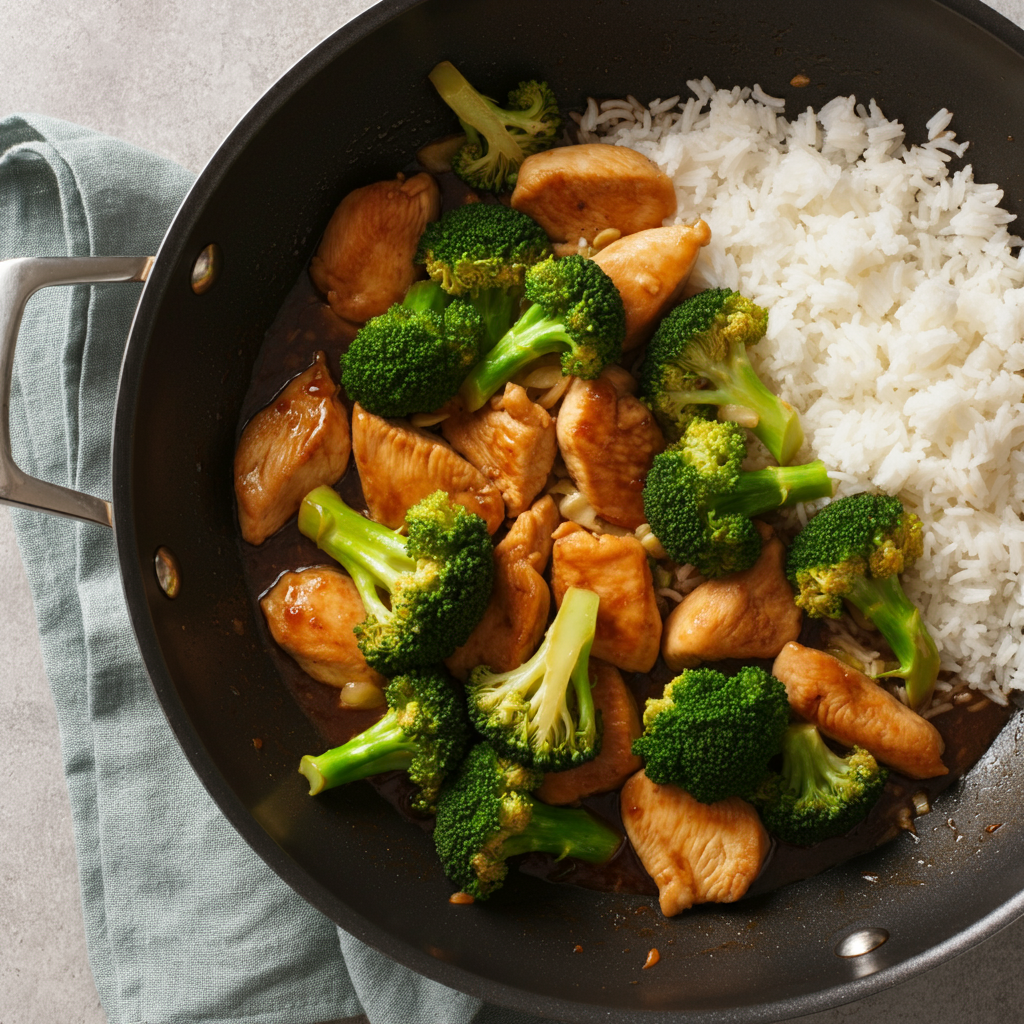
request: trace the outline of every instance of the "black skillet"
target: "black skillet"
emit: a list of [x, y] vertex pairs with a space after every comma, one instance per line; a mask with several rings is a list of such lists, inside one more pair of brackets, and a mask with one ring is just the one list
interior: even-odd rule
[[[1001, 183], [1011, 212], [1024, 205], [1024, 33], [976, 0], [868, 0], [848, 5], [792, 0], [765, 5], [735, 0], [517, 0], [385, 0], [326, 40], [269, 90], [215, 154], [171, 226], [143, 292], [124, 361], [115, 421], [113, 521], [130, 612], [150, 677], [185, 752], [226, 815], [266, 861], [294, 888], [350, 932], [425, 975], [498, 1003], [573, 1022], [752, 1021], [795, 1017], [879, 991], [961, 952], [1024, 912], [1024, 834], [1017, 826], [1024, 780], [1015, 763], [1019, 719], [1013, 719], [982, 763], [920, 822], [918, 846], [906, 837], [875, 854], [777, 892], [728, 907], [704, 907], [666, 921], [641, 897], [602, 895], [514, 875], [505, 890], [484, 906], [453, 907], [427, 837], [398, 817], [368, 786], [355, 785], [310, 801], [294, 765], [319, 740], [286, 693], [259, 638], [258, 614], [245, 588], [230, 483], [236, 423], [263, 334], [303, 268], [334, 205], [351, 188], [393, 175], [418, 145], [452, 129], [453, 120], [424, 77], [437, 60], [452, 58], [470, 79], [500, 93], [524, 77], [545, 77], [568, 109], [581, 109], [588, 95], [662, 97], [685, 91], [685, 79], [707, 75], [719, 86], [759, 83], [770, 94], [786, 97], [790, 111], [852, 92], [905, 123], [911, 141], [924, 141], [924, 123], [943, 105], [955, 112], [954, 130], [971, 144], [976, 178]], [[198, 294], [190, 287], [195, 261], [209, 243], [218, 245], [224, 261], [209, 290]], [[180, 568], [180, 593], [170, 600], [159, 586], [153, 556], [167, 548]], [[651, 946], [662, 951], [657, 970], [637, 970]], [[102, 506], [60, 511], [103, 519]], [[11, 501], [11, 481], [0, 471], [0, 494]], [[788, 84], [799, 73], [811, 80], [802, 90]]]

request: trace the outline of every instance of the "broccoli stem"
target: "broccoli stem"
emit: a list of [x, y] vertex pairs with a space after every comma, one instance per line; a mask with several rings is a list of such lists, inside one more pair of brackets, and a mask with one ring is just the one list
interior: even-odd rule
[[506, 839], [502, 845], [502, 857], [508, 857], [530, 852], [541, 852], [554, 855], [559, 860], [568, 856], [592, 863], [604, 863], [612, 857], [622, 843], [622, 836], [585, 810], [551, 807], [531, 797], [526, 797], [532, 806], [532, 816], [525, 830]]
[[913, 708], [920, 708], [930, 699], [940, 666], [940, 657], [935, 643], [923, 621], [919, 610], [906, 595], [896, 574], [881, 578], [858, 574], [854, 577], [851, 590], [843, 596], [878, 628], [900, 663], [899, 668], [880, 674], [880, 677], [896, 676], [904, 678], [909, 705]]
[[489, 153], [492, 147], [500, 151], [513, 167], [519, 166], [523, 158], [522, 150], [508, 133], [502, 120], [491, 105], [464, 77], [449, 61], [443, 61], [436, 66], [428, 76], [444, 102], [452, 109], [464, 126], [470, 126], [485, 137]]
[[356, 588], [368, 617], [372, 615], [380, 622], [384, 622], [390, 617], [391, 611], [382, 601], [378, 592], [376, 578], [356, 563], [343, 563]]
[[584, 644], [581, 649], [571, 675], [571, 681], [577, 698], [577, 733], [584, 736], [590, 735], [597, 730], [596, 715], [590, 683], [589, 658], [593, 640], [592, 635]]
[[[546, 667], [552, 678], [569, 678], [578, 699], [578, 727], [575, 731], [582, 734], [594, 726], [594, 708], [589, 679], [589, 653], [592, 646], [599, 599], [595, 592], [571, 587], [564, 595], [561, 607], [536, 654], [529, 664]], [[540, 689], [530, 701], [540, 698], [540, 706], [531, 724], [531, 736], [549, 736], [556, 717], [563, 714], [565, 705], [564, 693], [551, 686]], [[530, 681], [536, 686], [544, 679], [544, 672]]]
[[482, 407], [493, 394], [527, 365], [544, 355], [570, 348], [573, 342], [562, 325], [548, 317], [541, 304], [532, 304], [482, 360], [471, 370], [462, 387], [461, 394], [469, 411], [474, 411]]
[[714, 511], [720, 515], [739, 514], [749, 518], [780, 507], [789, 507], [798, 503], [831, 496], [834, 489], [825, 465], [820, 459], [807, 464], [790, 467], [770, 467], [755, 471], [741, 471], [735, 486], [713, 502]]
[[414, 282], [409, 288], [401, 304], [406, 307], [416, 312], [428, 312], [443, 313], [449, 301], [449, 297], [437, 282], [430, 280]]
[[310, 795], [316, 795], [321, 791], [391, 770], [407, 770], [418, 750], [418, 745], [408, 738], [397, 722], [394, 713], [388, 713], [372, 726], [346, 743], [315, 757], [308, 755], [303, 756], [298, 770], [310, 783]]
[[[404, 573], [414, 571], [417, 563], [406, 554], [404, 538], [395, 532], [364, 517], [348, 506], [331, 487], [321, 486], [308, 493], [300, 505], [298, 520], [299, 531], [316, 542], [319, 548], [336, 560], [350, 573], [366, 604], [374, 581], [391, 593], [399, 577]], [[376, 604], [381, 603], [374, 593]]]
[[799, 797], [808, 797], [819, 791], [834, 787], [848, 772], [848, 764], [831, 751], [823, 741], [817, 727], [811, 723], [799, 723], [789, 726], [783, 740], [783, 764], [781, 773], [788, 788]]
[[480, 289], [478, 295], [470, 297], [469, 301], [481, 316], [485, 330], [484, 342], [481, 346], [481, 354], [491, 350], [510, 328], [515, 320], [515, 312], [521, 297], [515, 292], [507, 292], [501, 288]]
[[789, 403], [783, 401], [766, 387], [752, 367], [743, 348], [739, 348], [724, 365], [700, 370], [701, 374], [714, 385], [714, 389], [692, 391], [688, 397], [693, 403], [723, 406], [734, 405], [750, 410], [757, 416], [757, 425], [750, 428], [781, 465], [788, 465], [803, 443], [803, 433], [798, 414]]

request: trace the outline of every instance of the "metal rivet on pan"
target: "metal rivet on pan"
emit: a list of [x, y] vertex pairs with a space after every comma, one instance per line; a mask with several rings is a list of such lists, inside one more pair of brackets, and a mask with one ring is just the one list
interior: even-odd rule
[[834, 951], [837, 956], [848, 958], [861, 956], [876, 949], [888, 940], [889, 934], [885, 929], [877, 928], [867, 928], [852, 933], [841, 940], [836, 946]]
[[158, 582], [161, 588], [169, 598], [176, 598], [180, 591], [181, 579], [178, 564], [172, 553], [165, 547], [160, 547], [155, 556], [155, 570]]
[[210, 243], [201, 252], [194, 263], [191, 276], [191, 287], [196, 294], [202, 294], [209, 290], [217, 279], [222, 269], [223, 259], [220, 247], [215, 243]]

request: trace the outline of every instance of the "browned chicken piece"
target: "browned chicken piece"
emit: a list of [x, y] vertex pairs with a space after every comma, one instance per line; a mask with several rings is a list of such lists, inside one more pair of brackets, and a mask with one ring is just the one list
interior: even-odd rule
[[526, 157], [520, 168], [516, 186], [511, 198], [511, 207], [529, 215], [543, 227], [552, 242], [564, 242], [575, 246], [581, 237], [591, 243], [601, 231], [612, 227], [624, 235], [661, 226], [664, 219], [676, 212], [676, 196], [671, 179], [646, 157], [628, 148], [602, 144], [585, 144], [552, 149]]
[[350, 433], [345, 407], [337, 394], [338, 388], [327, 369], [324, 353], [319, 351], [312, 366], [287, 384], [272, 402], [253, 417], [243, 431], [234, 460], [234, 480], [242, 537], [256, 546], [279, 529], [296, 513], [304, 495], [317, 486], [334, 484], [345, 472], [351, 447]]
[[383, 313], [394, 303], [401, 301], [409, 287], [423, 272], [413, 261], [419, 239], [427, 223], [438, 218], [440, 211], [440, 191], [430, 174], [420, 173], [406, 180], [401, 174], [395, 180], [378, 182], [355, 190], [345, 197], [332, 215], [310, 267], [311, 278], [338, 316], [358, 324]]
[[665, 440], [653, 414], [629, 391], [636, 386], [633, 378], [618, 366], [605, 370], [597, 380], [574, 379], [567, 391], [556, 421], [558, 445], [573, 482], [601, 518], [623, 528], [634, 530], [645, 522], [642, 494], [645, 479], [655, 456], [665, 448]]
[[519, 666], [534, 652], [546, 629], [551, 600], [549, 588], [542, 576], [552, 550], [552, 534], [560, 519], [556, 503], [546, 495], [520, 516], [494, 551], [495, 569], [494, 587], [484, 615], [466, 643], [444, 662], [456, 678], [465, 681], [477, 665], [489, 665], [494, 672], [508, 671]]
[[483, 474], [434, 435], [411, 426], [404, 420], [384, 419], [368, 412], [357, 403], [353, 407], [352, 436], [353, 451], [371, 518], [393, 529], [402, 527], [407, 509], [423, 498], [439, 489], [447, 492], [452, 500], [484, 519], [492, 535], [504, 521], [504, 505], [499, 491]]
[[588, 796], [616, 790], [632, 775], [642, 768], [643, 761], [631, 752], [632, 742], [642, 734], [642, 727], [635, 700], [616, 668], [595, 658], [590, 661], [591, 688], [595, 706], [601, 714], [602, 731], [601, 748], [596, 758], [584, 764], [566, 771], [546, 774], [542, 783], [534, 795], [548, 804], [560, 805], [573, 804]]
[[661, 651], [666, 664], [674, 672], [694, 667], [704, 661], [716, 661], [728, 658], [775, 658], [787, 642], [796, 640], [800, 634], [802, 614], [795, 604], [792, 590], [784, 574], [785, 548], [768, 525], [757, 523], [765, 544], [760, 557], [750, 569], [705, 582], [686, 595], [665, 620]]
[[903, 704], [872, 679], [828, 654], [790, 641], [774, 661], [773, 674], [785, 685], [790, 705], [797, 714], [818, 726], [821, 732], [846, 746], [863, 746], [879, 761], [912, 778], [921, 779], [948, 774], [941, 760], [944, 744], [937, 728]]
[[552, 589], [558, 606], [570, 586], [590, 590], [598, 594], [600, 601], [592, 656], [609, 662], [624, 671], [647, 672], [652, 668], [658, 656], [662, 625], [656, 602], [652, 576], [645, 549], [635, 537], [594, 536], [575, 523], [565, 522], [553, 533]]
[[702, 219], [694, 225], [679, 225], [652, 228], [627, 235], [601, 249], [592, 259], [610, 276], [618, 289], [625, 307], [626, 329], [623, 350], [630, 351], [648, 340], [663, 316], [678, 302], [702, 247], [711, 241], [711, 230]]
[[442, 433], [451, 445], [498, 487], [505, 503], [507, 516], [514, 517], [524, 512], [543, 487], [552, 468], [557, 452], [555, 422], [543, 408], [530, 400], [525, 389], [511, 382], [505, 386], [504, 394], [496, 395], [481, 409], [472, 414], [462, 409], [442, 421]]
[[741, 898], [757, 876], [769, 848], [769, 839], [754, 808], [737, 796], [711, 804], [702, 804], [677, 786], [653, 784], [641, 771], [626, 781], [621, 794], [621, 813], [626, 833], [641, 862], [658, 887], [660, 907], [664, 916], [673, 916], [694, 905], [708, 902], [729, 903]]
[[329, 566], [285, 573], [260, 603], [273, 639], [295, 660], [304, 671], [318, 681], [340, 688], [349, 682], [369, 682], [383, 688], [388, 680], [368, 666], [358, 647], [353, 627], [365, 619], [366, 614], [355, 584], [346, 574]]

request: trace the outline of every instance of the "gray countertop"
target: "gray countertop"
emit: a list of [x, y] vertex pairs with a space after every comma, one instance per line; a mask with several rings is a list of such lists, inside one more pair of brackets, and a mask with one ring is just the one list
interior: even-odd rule
[[[75, 6], [46, 0], [0, 0], [0, 116], [18, 111], [41, 113], [71, 120], [133, 142], [198, 172], [234, 123], [279, 75], [316, 43], [371, 3], [361, 0], [279, 5], [240, 0], [163, 0], [80, 0]], [[6, 739], [0, 747], [0, 1018], [1, 1024], [41, 1024], [56, 1021], [97, 1024], [106, 1020], [88, 969], [68, 801], [60, 764], [56, 720], [43, 667], [30, 594], [7, 511], [0, 506], [0, 717]], [[1024, 976], [1019, 968], [1024, 941], [1024, 919], [950, 963], [868, 999], [804, 1018], [807, 1024], [964, 1021], [973, 1024], [1002, 1024], [1023, 1019]], [[1002, 0], [992, 6], [1024, 24], [1024, 0]]]

